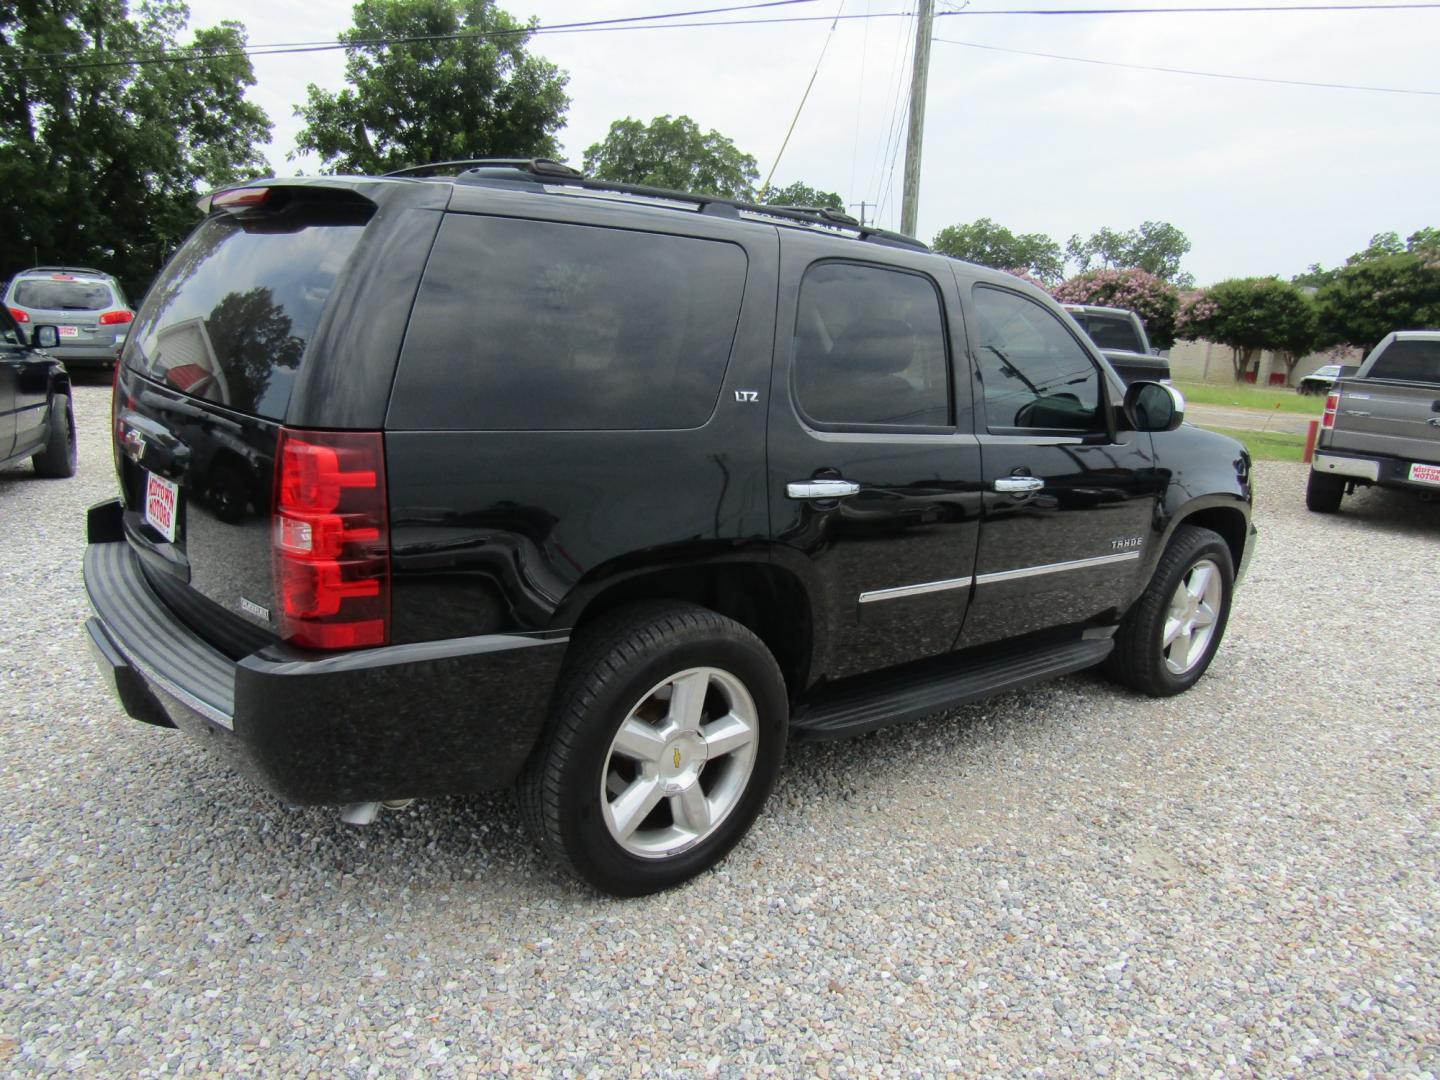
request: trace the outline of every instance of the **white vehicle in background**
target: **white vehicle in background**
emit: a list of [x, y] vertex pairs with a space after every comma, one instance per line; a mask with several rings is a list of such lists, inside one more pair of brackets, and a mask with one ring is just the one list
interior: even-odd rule
[[126, 340], [134, 316], [118, 280], [101, 271], [83, 267], [41, 266], [18, 272], [6, 288], [4, 302], [11, 315], [27, 334], [40, 325], [56, 326], [60, 343], [47, 351], [71, 369], [108, 368], [114, 364]]

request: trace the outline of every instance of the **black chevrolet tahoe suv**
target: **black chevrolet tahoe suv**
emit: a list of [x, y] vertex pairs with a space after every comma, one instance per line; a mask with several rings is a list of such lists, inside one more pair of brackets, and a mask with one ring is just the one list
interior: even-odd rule
[[545, 162], [461, 163], [458, 175], [266, 180], [206, 197], [205, 218], [152, 286], [124, 350], [112, 410], [120, 499], [91, 508], [84, 566], [93, 650], [131, 717], [189, 733], [289, 804], [341, 804], [346, 820], [366, 822], [383, 802], [511, 787], [539, 845], [596, 887], [619, 895], [658, 891], [717, 863], [749, 829], [777, 778], [787, 740], [843, 738], [1097, 664], [1138, 691], [1167, 696], [1192, 686], [1212, 661], [1253, 542], [1249, 456], [1238, 442], [1182, 424], [1183, 401], [1172, 388], [1144, 381], [1126, 388], [1053, 300], [1014, 277], [949, 259], [833, 212], [771, 207], [595, 181]]

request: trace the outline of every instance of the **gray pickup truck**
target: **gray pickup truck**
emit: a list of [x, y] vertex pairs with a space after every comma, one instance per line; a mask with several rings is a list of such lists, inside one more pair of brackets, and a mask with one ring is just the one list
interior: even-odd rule
[[1321, 513], [1337, 512], [1343, 495], [1369, 484], [1414, 490], [1425, 494], [1440, 493], [1440, 330], [1393, 331], [1374, 348], [1354, 376], [1337, 380], [1328, 395], [1306, 493], [1308, 509]]

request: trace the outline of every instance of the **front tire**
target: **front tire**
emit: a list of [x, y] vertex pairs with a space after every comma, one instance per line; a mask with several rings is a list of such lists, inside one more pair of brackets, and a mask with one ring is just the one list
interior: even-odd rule
[[1339, 511], [1346, 482], [1344, 478], [1329, 474], [1317, 472], [1312, 468], [1308, 476], [1305, 499], [1307, 507], [1311, 512], [1331, 514]]
[[54, 394], [51, 399], [48, 420], [48, 435], [45, 447], [31, 457], [36, 475], [45, 478], [67, 478], [75, 475], [77, 467], [77, 450], [73, 411], [70, 397], [65, 394]]
[[1227, 625], [1234, 584], [1233, 560], [1227, 543], [1212, 530], [1184, 524], [1178, 528], [1160, 560], [1149, 585], [1122, 622], [1106, 667], [1107, 674], [1121, 683], [1153, 697], [1171, 696], [1187, 690], [1205, 673], [1215, 654]]
[[600, 890], [619, 896], [639, 896], [672, 887], [717, 864], [746, 833], [772, 790], [783, 756], [789, 711], [783, 678], [771, 654], [755, 635], [735, 621], [691, 604], [666, 603], [635, 606], [605, 617], [581, 633], [558, 688], [552, 721], [517, 787], [522, 816], [533, 837], [559, 863]]

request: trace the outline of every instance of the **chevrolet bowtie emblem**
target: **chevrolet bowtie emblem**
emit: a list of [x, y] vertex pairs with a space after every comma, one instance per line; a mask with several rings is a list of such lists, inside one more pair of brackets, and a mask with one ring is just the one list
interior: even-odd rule
[[682, 755], [680, 750], [677, 747], [673, 752], [673, 762], [676, 769], [680, 768], [682, 761]]

